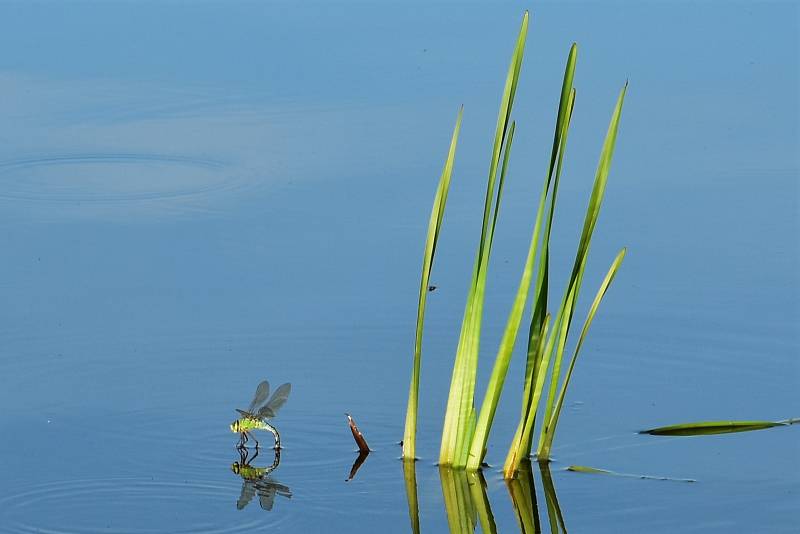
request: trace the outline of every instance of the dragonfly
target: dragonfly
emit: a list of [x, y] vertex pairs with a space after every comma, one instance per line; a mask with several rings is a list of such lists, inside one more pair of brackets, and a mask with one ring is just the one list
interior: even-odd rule
[[270, 474], [277, 468], [280, 462], [280, 450], [276, 448], [274, 462], [270, 467], [255, 467], [251, 465], [258, 455], [258, 449], [251, 458], [246, 448], [239, 448], [240, 461], [232, 463], [231, 470], [243, 479], [241, 495], [237, 501], [237, 510], [243, 510], [257, 494], [261, 508], [268, 511], [272, 510], [276, 494], [290, 499], [292, 495], [290, 488], [271, 478]]
[[291, 384], [286, 383], [278, 387], [268, 400], [270, 388], [269, 382], [265, 380], [258, 384], [254, 397], [247, 410], [235, 409], [241, 416], [230, 425], [230, 430], [240, 435], [239, 447], [243, 447], [252, 437], [258, 449], [259, 443], [252, 433], [256, 429], [266, 430], [272, 433], [275, 441], [274, 450], [280, 450], [280, 436], [276, 428], [266, 421], [275, 417], [278, 411], [285, 403], [291, 390]]

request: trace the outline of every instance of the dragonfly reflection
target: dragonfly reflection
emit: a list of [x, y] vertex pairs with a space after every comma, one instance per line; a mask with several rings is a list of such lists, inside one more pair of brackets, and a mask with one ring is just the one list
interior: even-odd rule
[[242, 446], [237, 448], [241, 459], [231, 465], [231, 470], [243, 479], [241, 493], [236, 503], [237, 509], [242, 510], [248, 505], [255, 495], [258, 495], [260, 507], [268, 511], [272, 510], [276, 494], [288, 498], [292, 496], [290, 488], [271, 478], [270, 474], [277, 468], [280, 462], [280, 450], [275, 449], [273, 465], [266, 467], [256, 467], [250, 464], [257, 458], [259, 451], [257, 447], [254, 452], [250, 458], [248, 449]]

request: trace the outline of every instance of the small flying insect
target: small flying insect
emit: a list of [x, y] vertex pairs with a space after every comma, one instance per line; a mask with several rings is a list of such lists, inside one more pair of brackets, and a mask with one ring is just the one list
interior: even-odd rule
[[247, 410], [235, 409], [242, 416], [230, 425], [230, 431], [240, 434], [239, 447], [243, 447], [252, 437], [258, 449], [259, 443], [252, 432], [258, 429], [266, 430], [272, 433], [275, 440], [274, 449], [278, 450], [281, 448], [280, 441], [280, 436], [276, 428], [266, 421], [275, 417], [278, 411], [285, 403], [291, 390], [291, 384], [287, 383], [280, 386], [267, 401], [270, 388], [269, 383], [265, 380], [258, 385], [255, 395]]

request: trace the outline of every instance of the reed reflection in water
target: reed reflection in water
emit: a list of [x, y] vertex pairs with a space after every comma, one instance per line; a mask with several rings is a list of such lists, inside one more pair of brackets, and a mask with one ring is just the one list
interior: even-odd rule
[[[479, 524], [484, 534], [495, 534], [497, 529], [487, 492], [487, 484], [482, 472], [440, 467], [439, 471], [449, 531], [453, 534], [473, 533]], [[542, 532], [542, 521], [540, 520], [532, 464], [528, 459], [521, 464], [517, 478], [505, 481], [518, 522], [521, 534], [537, 534]], [[565, 522], [559, 505], [548, 463], [539, 463], [538, 469], [544, 494], [549, 529], [552, 534], [567, 533]], [[415, 465], [415, 461], [403, 461], [403, 467], [412, 533], [417, 534], [421, 532], [418, 501]]]

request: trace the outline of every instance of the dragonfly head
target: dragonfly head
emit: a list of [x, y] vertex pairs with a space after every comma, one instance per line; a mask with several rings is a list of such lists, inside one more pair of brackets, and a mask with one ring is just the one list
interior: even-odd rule
[[234, 462], [231, 467], [231, 469], [234, 473], [238, 475], [240, 473], [241, 467], [239, 463], [240, 462]]
[[235, 433], [239, 433], [239, 421], [237, 420], [230, 424], [230, 428], [231, 432]]

